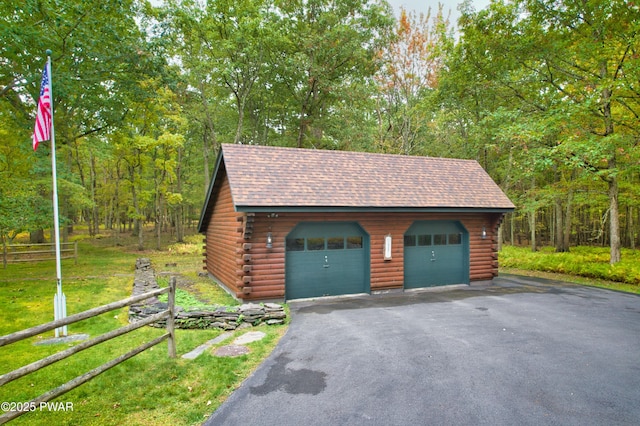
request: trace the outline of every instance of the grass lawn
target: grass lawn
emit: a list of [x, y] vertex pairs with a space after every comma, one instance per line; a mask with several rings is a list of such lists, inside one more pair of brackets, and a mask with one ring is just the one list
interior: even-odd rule
[[640, 294], [640, 250], [622, 250], [622, 261], [614, 265], [609, 265], [609, 249], [600, 247], [572, 247], [568, 253], [556, 253], [552, 247], [545, 247], [535, 252], [526, 247], [504, 246], [499, 254], [500, 272], [519, 274], [533, 275], [557, 279], [633, 293]]
[[[23, 425], [62, 424], [93, 425], [190, 425], [202, 423], [225, 399], [270, 353], [286, 330], [285, 326], [260, 326], [268, 336], [261, 341], [248, 344], [251, 353], [234, 358], [217, 358], [207, 351], [195, 360], [184, 360], [180, 356], [220, 334], [219, 330], [176, 330], [177, 359], [168, 359], [166, 341], [115, 367], [55, 400], [72, 404], [73, 411], [36, 411], [17, 418], [10, 424]], [[181, 300], [224, 305], [238, 304], [232, 298], [209, 280], [197, 275], [202, 269], [202, 235], [191, 236], [186, 244], [167, 244], [164, 250], [135, 251], [133, 241], [122, 236], [121, 247], [112, 247], [111, 235], [90, 240], [81, 234], [74, 237], [79, 240], [79, 257], [76, 265], [73, 260], [62, 260], [63, 290], [66, 295], [69, 315], [131, 296], [135, 261], [139, 257], [150, 257], [157, 273], [165, 271], [178, 272], [191, 279], [192, 283], [182, 293]], [[53, 320], [53, 296], [55, 292], [55, 261], [11, 265], [0, 271], [0, 302], [4, 312], [0, 319], [0, 336]], [[89, 349], [34, 373], [0, 387], [0, 402], [26, 402], [164, 333], [162, 329], [146, 327], [132, 333]], [[0, 375], [67, 348], [70, 344], [43, 346], [33, 344], [53, 336], [51, 332], [0, 348]], [[93, 337], [128, 324], [127, 307], [69, 326], [69, 334], [86, 333]], [[234, 332], [239, 336], [247, 330]]]

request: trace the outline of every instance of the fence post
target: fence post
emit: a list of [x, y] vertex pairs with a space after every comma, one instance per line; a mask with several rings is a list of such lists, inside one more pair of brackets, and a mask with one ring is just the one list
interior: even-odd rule
[[3, 266], [5, 270], [7, 267], [7, 246], [6, 241], [3, 241]]
[[77, 266], [78, 252], [78, 241], [75, 241], [74, 244], [74, 264], [76, 264]]
[[170, 286], [168, 296], [168, 306], [169, 314], [166, 325], [169, 336], [168, 341], [168, 355], [171, 359], [176, 357], [175, 330], [175, 304], [176, 282], [176, 278], [174, 275], [170, 280]]

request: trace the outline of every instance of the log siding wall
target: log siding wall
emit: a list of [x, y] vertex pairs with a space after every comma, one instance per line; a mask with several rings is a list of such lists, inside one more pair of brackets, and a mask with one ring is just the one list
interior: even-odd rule
[[[403, 236], [414, 221], [429, 220], [459, 220], [469, 233], [470, 262], [469, 267], [470, 281], [490, 280], [498, 274], [496, 234], [503, 214], [473, 213], [440, 214], [428, 213], [283, 213], [272, 214], [262, 213], [250, 214], [236, 213], [233, 208], [228, 184], [226, 179], [219, 192], [207, 231], [206, 260], [206, 270], [239, 299], [251, 300], [283, 299], [285, 295], [285, 238], [299, 222], [357, 222], [369, 234], [370, 250], [370, 283], [371, 291], [402, 289], [404, 277]], [[383, 256], [384, 237], [389, 234], [393, 237], [392, 260], [384, 261]], [[267, 232], [272, 232], [273, 248], [266, 248]], [[487, 239], [481, 239], [483, 226], [487, 232]]]
[[[227, 286], [235, 284], [236, 274], [236, 264], [238, 260], [237, 249], [242, 244], [237, 240], [242, 235], [238, 228], [242, 226], [241, 220], [244, 216], [234, 211], [229, 183], [225, 177], [222, 181], [216, 196], [212, 214], [206, 231], [205, 246], [205, 269], [216, 279]], [[237, 296], [234, 290], [233, 294]]]

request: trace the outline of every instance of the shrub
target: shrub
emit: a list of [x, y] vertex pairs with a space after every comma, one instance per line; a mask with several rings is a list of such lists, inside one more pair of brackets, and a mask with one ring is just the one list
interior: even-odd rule
[[583, 246], [572, 248], [570, 252], [560, 253], [555, 253], [552, 248], [546, 247], [534, 253], [529, 248], [510, 246], [504, 246], [500, 254], [500, 266], [506, 268], [514, 268], [528, 270], [567, 274], [585, 277], [612, 281], [640, 286], [640, 250], [623, 250], [622, 261], [614, 265], [609, 265], [609, 254], [608, 249], [600, 247], [587, 247]]

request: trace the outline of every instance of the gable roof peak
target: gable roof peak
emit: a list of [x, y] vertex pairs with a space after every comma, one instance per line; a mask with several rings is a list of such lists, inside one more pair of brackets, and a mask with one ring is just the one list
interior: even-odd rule
[[221, 151], [235, 206], [239, 210], [278, 208], [351, 208], [392, 209], [401, 208], [498, 209], [512, 210], [514, 206], [477, 161], [473, 160], [345, 151], [321, 150], [252, 145], [222, 144]]

